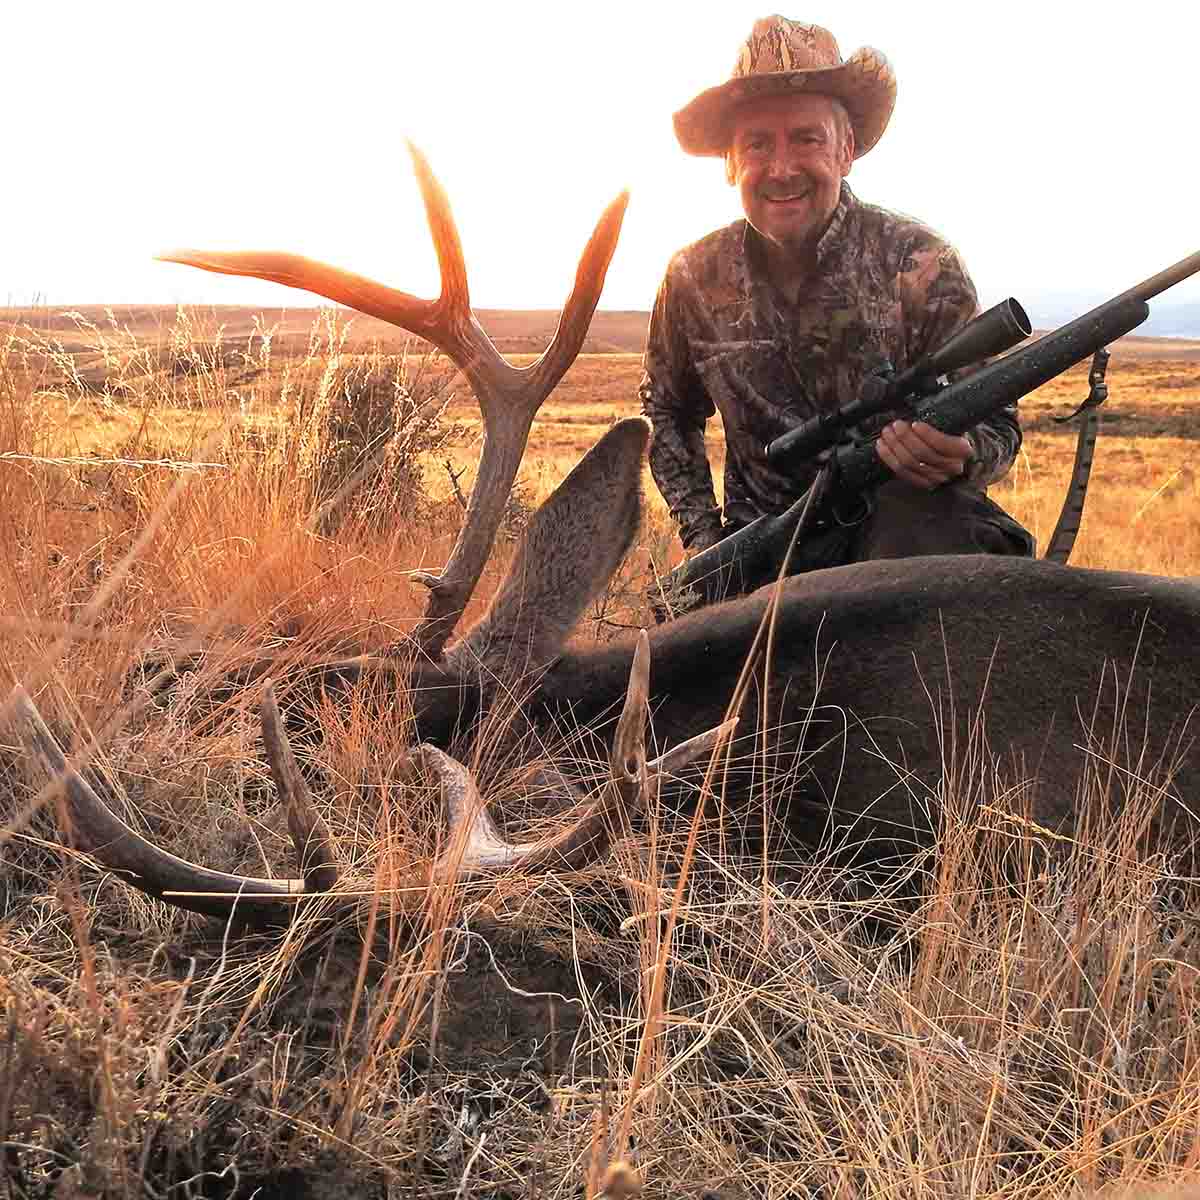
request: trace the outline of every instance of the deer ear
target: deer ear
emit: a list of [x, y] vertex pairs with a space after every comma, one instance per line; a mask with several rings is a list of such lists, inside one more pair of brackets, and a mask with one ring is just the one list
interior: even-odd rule
[[643, 418], [630, 418], [612, 427], [562, 482], [532, 518], [509, 571], [485, 616], [448, 652], [447, 662], [463, 670], [482, 663], [491, 672], [510, 674], [546, 664], [557, 655], [590, 601], [606, 586], [633, 542], [640, 521], [642, 465], [649, 437], [649, 425]]

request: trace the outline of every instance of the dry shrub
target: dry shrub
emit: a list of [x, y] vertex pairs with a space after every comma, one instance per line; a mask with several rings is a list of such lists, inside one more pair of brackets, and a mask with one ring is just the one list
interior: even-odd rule
[[450, 395], [447, 376], [436, 376], [427, 370], [428, 360], [414, 367], [406, 354], [398, 357], [373, 353], [325, 376], [305, 425], [304, 406], [300, 406], [301, 438], [309, 437], [305, 448], [318, 532], [332, 537], [349, 516], [378, 528], [395, 523], [402, 513], [406, 521], [419, 525], [428, 522], [433, 502], [426, 488], [427, 462], [443, 457], [447, 446], [462, 436], [462, 428], [443, 420]]

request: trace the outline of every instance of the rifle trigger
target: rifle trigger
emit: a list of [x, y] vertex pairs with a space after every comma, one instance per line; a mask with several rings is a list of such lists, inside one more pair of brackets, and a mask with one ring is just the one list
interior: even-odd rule
[[1088, 377], [1090, 390], [1088, 396], [1072, 413], [1060, 418], [1051, 418], [1054, 423], [1059, 424], [1066, 423], [1086, 412], [1101, 406], [1108, 399], [1108, 389], [1105, 379], [1110, 353], [1106, 348], [1100, 347], [1094, 353]]

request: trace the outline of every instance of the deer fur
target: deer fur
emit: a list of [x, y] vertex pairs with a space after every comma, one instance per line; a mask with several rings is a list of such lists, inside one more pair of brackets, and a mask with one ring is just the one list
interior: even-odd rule
[[[1196, 706], [1200, 699], [1200, 587], [1188, 581], [1128, 573], [1078, 569], [1025, 558], [975, 555], [872, 561], [791, 577], [780, 585], [773, 655], [743, 711], [726, 785], [736, 795], [763, 769], [762, 747], [809, 836], [865, 844], [869, 855], [928, 844], [944, 800], [995, 803], [1059, 832], [1073, 828], [1084, 783], [1096, 780], [1117, 809], [1136, 791], [1157, 793], [1157, 833], [1190, 840], [1199, 827], [1191, 814], [1200, 802], [1200, 763], [1194, 747]], [[604, 645], [570, 644], [567, 637], [592, 596], [602, 589], [636, 532], [646, 424], [635, 418], [615, 425], [543, 506], [489, 613], [436, 664], [415, 661], [408, 679], [420, 738], [445, 746], [471, 724], [498, 687], [528, 695], [524, 714], [537, 725], [569, 722], [610, 733], [627, 684], [636, 641], [630, 636]], [[650, 709], [654, 739], [665, 748], [721, 723], [775, 591], [774, 585], [650, 630]], [[387, 677], [385, 686], [406, 687], [399, 664], [377, 658], [322, 667], [325, 683]]]

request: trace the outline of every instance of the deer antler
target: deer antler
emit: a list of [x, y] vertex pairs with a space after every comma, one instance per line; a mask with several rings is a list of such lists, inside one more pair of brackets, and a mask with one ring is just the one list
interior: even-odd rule
[[626, 811], [638, 811], [656, 794], [662, 783], [715, 749], [731, 736], [738, 722], [736, 717], [685, 741], [650, 761], [646, 761], [645, 728], [649, 713], [650, 646], [647, 630], [641, 630], [637, 639], [624, 706], [618, 722], [610, 755], [610, 773], [615, 792]]
[[[424, 763], [440, 780], [446, 808], [453, 824], [464, 823], [469, 831], [460, 857], [451, 842], [442, 860], [462, 871], [506, 867], [531, 873], [542, 870], [579, 868], [603, 854], [608, 847], [615, 823], [623, 815], [641, 811], [663, 781], [714, 749], [737, 723], [736, 718], [690, 739], [648, 763], [646, 759], [645, 729], [648, 716], [650, 649], [645, 629], [638, 636], [625, 700], [610, 754], [610, 779], [595, 800], [584, 802], [583, 811], [560, 833], [538, 842], [511, 844], [502, 839], [487, 814], [472, 774], [466, 766], [427, 743], [418, 748]], [[568, 799], [580, 800], [573, 791]]]
[[440, 574], [416, 573], [413, 577], [431, 589], [425, 614], [413, 635], [421, 649], [432, 658], [439, 658], [482, 574], [521, 460], [535, 414], [578, 354], [597, 304], [620, 231], [629, 193], [624, 192], [605, 209], [582, 255], [573, 286], [551, 344], [536, 362], [522, 369], [507, 363], [472, 315], [461, 244], [447, 197], [420, 151], [408, 143], [440, 266], [442, 286], [438, 300], [423, 300], [349, 272], [296, 255], [270, 252], [216, 253], [185, 249], [158, 256], [162, 259], [220, 273], [258, 277], [310, 291], [418, 334], [444, 351], [465, 374], [481, 407], [486, 439], [461, 532], [448, 562]]
[[[30, 697], [18, 683], [10, 696], [9, 712], [17, 733], [44, 769], [61, 787], [65, 803], [59, 814], [68, 839], [139, 890], [184, 909], [226, 919], [235, 915], [250, 925], [276, 925], [289, 920], [299, 899], [329, 893], [339, 877], [330, 833], [314, 806], [281, 721], [270, 681], [266, 682], [260, 714], [270, 770], [284, 808], [303, 877], [294, 879], [258, 878], [211, 870], [164, 851], [127, 825], [68, 762]], [[607, 848], [618, 815], [638, 811], [662, 780], [711, 750], [732, 730], [732, 721], [686, 741], [652, 762], [646, 762], [644, 730], [648, 713], [649, 642], [643, 630], [634, 657], [627, 696], [613, 744], [610, 783], [561, 833], [537, 842], [514, 844], [504, 841], [491, 820], [468, 768], [428, 743], [417, 748], [423, 764], [440, 781], [449, 827], [447, 846], [434, 865], [432, 875], [460, 878], [502, 869], [530, 872], [577, 868], [599, 857]]]
[[[62, 786], [67, 838], [137, 889], [189, 910], [226, 919], [235, 912], [249, 923], [275, 923], [282, 908], [289, 913], [296, 898], [331, 886], [336, 879], [324, 824], [316, 815], [275, 711], [273, 697], [264, 702], [264, 728], [272, 770], [283, 802], [289, 806], [289, 823], [305, 875], [302, 879], [254, 878], [216, 871], [188, 862], [162, 849], [131, 828], [107, 806], [85, 779], [69, 764], [29, 695], [18, 683], [10, 696], [10, 714], [19, 734], [44, 770]], [[273, 733], [279, 740], [273, 751], [270, 744]], [[273, 717], [265, 716], [268, 703]]]

